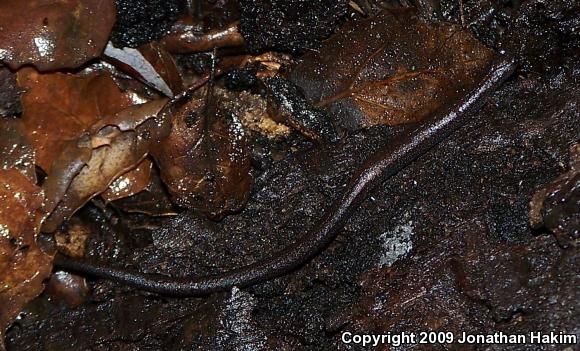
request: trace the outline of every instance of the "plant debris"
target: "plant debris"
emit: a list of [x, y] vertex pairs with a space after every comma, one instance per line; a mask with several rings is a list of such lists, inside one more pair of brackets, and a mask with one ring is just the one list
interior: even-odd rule
[[26, 68], [18, 71], [18, 83], [20, 88], [25, 91], [21, 99], [23, 108], [22, 121], [27, 135], [37, 153], [36, 162], [44, 171], [49, 171], [54, 159], [63, 152], [64, 145], [69, 141], [78, 139], [88, 127], [104, 116], [115, 113], [132, 104], [131, 99], [121, 91], [108, 72], [98, 73], [90, 73], [85, 76], [78, 76], [66, 73], [56, 73], [42, 74], [31, 68]]
[[[53, 232], [61, 222], [67, 219], [90, 199], [108, 190], [114, 180], [140, 165], [151, 149], [152, 145], [156, 144], [169, 133], [169, 120], [157, 116], [161, 110], [167, 103], [166, 99], [152, 101], [142, 105], [135, 105], [116, 114], [111, 120], [101, 124], [98, 122], [93, 126], [91, 135], [81, 137], [77, 143], [67, 144], [72, 148], [91, 149], [90, 157], [70, 182], [67, 189], [56, 207], [52, 209], [50, 215], [43, 224], [43, 232]], [[47, 177], [51, 177], [53, 172], [60, 173], [59, 168], [69, 169], [69, 164], [54, 164]], [[73, 164], [78, 160], [72, 160]]]
[[116, 18], [114, 0], [73, 0], [51, 1], [36, 0], [23, 2], [16, 0], [4, 0], [0, 5], [0, 22], [3, 26], [0, 30], [0, 60], [14, 69], [31, 64], [41, 71], [69, 68], [76, 68], [94, 58], [99, 57], [108, 40], [112, 28]]
[[394, 12], [384, 12], [363, 22], [353, 22], [344, 26], [340, 32], [325, 42], [321, 50], [304, 55], [303, 60], [292, 72], [291, 80], [303, 88], [309, 101], [319, 107], [326, 108], [337, 124], [346, 129], [354, 130], [379, 124], [395, 125], [404, 123], [419, 122], [441, 107], [447, 101], [452, 100], [469, 90], [486, 72], [493, 53], [460, 27], [447, 23], [433, 24], [421, 19], [413, 8]]
[[101, 194], [104, 200], [108, 201], [112, 201], [134, 195], [144, 190], [149, 186], [152, 161], [146, 158], [137, 165], [137, 166], [126, 173], [118, 177], [109, 185], [108, 189]]
[[[578, 335], [578, 241], [580, 230], [580, 75], [580, 6], [576, 0], [476, 1], [436, 0], [267, 0], [171, 1], [110, 0], [10, 1], [0, 2], [0, 239], [0, 350], [179, 349], [315, 350], [359, 349], [341, 342], [341, 334], [427, 331], [477, 334], [494, 333], [520, 334], [560, 332]], [[403, 344], [401, 350], [417, 349], [417, 344]], [[512, 350], [527, 350], [529, 345], [510, 346]]]
[[178, 205], [197, 210], [215, 219], [221, 219], [226, 213], [238, 211], [244, 204], [249, 194], [251, 181], [250, 170], [250, 163], [245, 132], [237, 116], [219, 106], [220, 100], [193, 99], [174, 115], [171, 134], [154, 149], [152, 154], [159, 164], [161, 176], [174, 200]]
[[50, 276], [52, 265], [52, 257], [41, 249], [36, 242], [37, 237], [44, 215], [41, 209], [43, 200], [41, 189], [17, 170], [10, 169], [8, 170], [0, 170], [0, 199], [3, 205], [0, 209], [0, 307], [0, 337], [3, 341], [4, 332], [25, 305], [44, 290], [43, 281]]

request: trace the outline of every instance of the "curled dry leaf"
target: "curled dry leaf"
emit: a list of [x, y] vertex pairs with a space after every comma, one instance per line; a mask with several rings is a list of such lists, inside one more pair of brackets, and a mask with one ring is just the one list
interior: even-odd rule
[[185, 90], [181, 74], [173, 57], [165, 48], [156, 42], [153, 42], [139, 47], [139, 50], [143, 55], [151, 64], [159, 74], [167, 83], [175, 95]]
[[120, 176], [113, 181], [105, 192], [100, 195], [108, 202], [134, 195], [146, 189], [150, 182], [150, 175], [152, 166], [152, 162], [148, 159], [144, 159], [135, 168]]
[[158, 163], [162, 179], [167, 186], [172, 198], [178, 205], [195, 209], [214, 219], [219, 219], [228, 213], [239, 210], [247, 199], [251, 183], [250, 162], [243, 127], [236, 116], [218, 108], [216, 102], [210, 102], [207, 107], [201, 99], [193, 99], [174, 115], [171, 135], [152, 150], [152, 154]]
[[103, 51], [116, 18], [115, 0], [2, 0], [0, 4], [0, 60], [8, 64], [11, 68], [16, 69], [23, 65], [31, 64], [41, 71], [78, 67], [89, 60], [99, 56]]
[[[106, 191], [114, 180], [125, 173], [133, 169], [142, 162], [149, 152], [150, 148], [169, 133], [170, 127], [166, 114], [157, 115], [168, 100], [162, 99], [158, 101], [154, 101], [141, 105], [132, 106], [115, 115], [113, 119], [106, 119], [107, 123], [97, 122], [100, 129], [92, 128], [90, 138], [87, 142], [91, 150], [90, 158], [70, 183], [60, 202], [56, 206], [42, 226], [42, 230], [46, 232], [53, 232], [65, 220], [92, 198]], [[78, 160], [72, 159], [61, 165], [55, 164], [55, 171], [68, 168], [72, 162], [77, 163]], [[74, 149], [78, 148], [79, 144], [69, 146]], [[54, 174], [49, 173], [47, 178], [51, 178]], [[134, 124], [137, 120], [141, 124]], [[122, 129], [118, 125], [124, 126]]]
[[44, 208], [47, 213], [51, 213], [62, 199], [72, 181], [89, 161], [91, 156], [92, 150], [88, 144], [88, 135], [84, 135], [80, 140], [68, 141], [64, 146], [64, 150], [54, 161], [42, 186], [45, 194], [45, 204]]
[[318, 52], [309, 52], [291, 74], [291, 80], [302, 87], [310, 101], [320, 107], [325, 107], [342, 127], [352, 130], [379, 124], [393, 125], [420, 121], [448, 101], [452, 101], [474, 85], [485, 74], [494, 55], [492, 50], [488, 49], [459, 26], [447, 23], [432, 24], [418, 17], [413, 8], [394, 12], [384, 12], [365, 21], [354, 21], [345, 25], [343, 29], [324, 43], [324, 47]]
[[[93, 137], [92, 147], [97, 147], [107, 142], [99, 138], [99, 132], [109, 125], [117, 128], [122, 132], [135, 130], [147, 120], [158, 117], [156, 116], [163, 108], [167, 104], [168, 100], [164, 98], [150, 101], [146, 103], [134, 105], [119, 112], [105, 117], [93, 124], [89, 129], [89, 131]], [[96, 140], [102, 140], [99, 142]]]
[[171, 200], [160, 178], [160, 176], [156, 168], [151, 169], [151, 179], [146, 189], [132, 196], [120, 199], [113, 202], [113, 205], [123, 211], [130, 213], [139, 213], [151, 216], [169, 216], [177, 214], [177, 209]]
[[31, 68], [23, 68], [18, 73], [18, 85], [26, 91], [21, 98], [23, 106], [23, 112], [22, 119], [26, 134], [37, 153], [37, 164], [44, 170], [48, 172], [53, 161], [62, 153], [67, 142], [73, 140], [77, 140], [88, 127], [92, 125], [103, 116], [113, 114], [132, 104], [130, 97], [122, 92], [108, 73], [93, 73], [83, 76], [60, 73], [42, 74]]
[[44, 287], [43, 282], [50, 274], [52, 267], [52, 257], [43, 252], [36, 244], [36, 237], [39, 227], [44, 215], [41, 211], [43, 199], [41, 190], [25, 176], [15, 169], [9, 170], [0, 170], [0, 200], [2, 204], [0, 208], [0, 348], [3, 341], [3, 333], [22, 309], [24, 305], [41, 293]]

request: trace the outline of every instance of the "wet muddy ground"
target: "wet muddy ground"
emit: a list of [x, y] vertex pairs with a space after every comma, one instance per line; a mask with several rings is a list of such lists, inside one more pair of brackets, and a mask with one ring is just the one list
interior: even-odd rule
[[[92, 350], [265, 349], [350, 349], [340, 343], [341, 331], [366, 332], [437, 330], [479, 333], [495, 332], [562, 331], [578, 335], [578, 251], [575, 247], [563, 248], [548, 230], [531, 230], [528, 223], [529, 202], [536, 189], [568, 170], [569, 146], [580, 138], [579, 83], [580, 67], [571, 67], [509, 80], [473, 117], [472, 123], [372, 192], [330, 247], [297, 272], [254, 287], [202, 298], [170, 299], [136, 291], [105, 281], [91, 281], [94, 291], [82, 305], [75, 309], [53, 303], [47, 295], [33, 303], [24, 317], [8, 332], [7, 339], [10, 350]], [[222, 223], [211, 223], [187, 213], [160, 222], [158, 229], [129, 231], [132, 220], [123, 218], [114, 226], [94, 207], [84, 211], [101, 234], [93, 239], [92, 254], [108, 255], [112, 262], [137, 265], [144, 271], [194, 275], [219, 272], [263, 258], [292, 241], [318, 218], [364, 156], [396, 136], [397, 131], [379, 127], [353, 136], [341, 148], [308, 150], [275, 163], [258, 177], [248, 206], [239, 214], [227, 217]], [[529, 346], [496, 346], [495, 349], [529, 350]], [[147, 239], [152, 245], [142, 247]]]
[[[469, 124], [372, 191], [326, 250], [295, 272], [252, 287], [198, 298], [167, 298], [103, 280], [89, 279], [90, 290], [76, 308], [62, 300], [64, 295], [46, 291], [29, 305], [6, 334], [7, 350], [357, 350], [363, 347], [341, 343], [342, 332], [367, 333], [438, 331], [481, 333], [527, 334], [531, 331], [563, 332], [580, 336], [578, 240], [580, 229], [578, 184], [567, 188], [565, 197], [573, 210], [550, 206], [551, 221], [532, 229], [530, 225], [530, 201], [536, 192], [569, 171], [576, 155], [570, 148], [580, 141], [580, 62], [573, 56], [560, 64], [516, 73], [472, 115]], [[91, 233], [87, 254], [109, 263], [152, 273], [198, 276], [222, 272], [263, 259], [288, 245], [312, 226], [349, 180], [350, 176], [374, 150], [394, 141], [405, 127], [376, 126], [353, 133], [334, 146], [317, 145], [297, 135], [281, 141], [258, 140], [279, 156], [266, 159], [255, 170], [249, 203], [240, 211], [216, 223], [189, 211], [160, 219], [90, 204], [81, 210], [75, 223]], [[404, 345], [399, 350], [562, 350], [573, 345], [490, 345], [484, 346], [434, 345]]]

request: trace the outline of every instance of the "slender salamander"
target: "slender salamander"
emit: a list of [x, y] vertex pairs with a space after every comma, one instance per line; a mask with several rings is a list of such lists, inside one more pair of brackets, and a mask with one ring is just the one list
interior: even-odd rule
[[89, 275], [129, 285], [139, 289], [169, 296], [197, 296], [230, 289], [234, 287], [247, 287], [288, 273], [313, 258], [335, 238], [339, 230], [371, 189], [396, 173], [443, 140], [455, 130], [466, 124], [470, 116], [490, 93], [495, 91], [515, 70], [516, 64], [514, 60], [508, 57], [499, 57], [477, 87], [467, 94], [451, 107], [438, 112], [416, 128], [402, 135], [393, 143], [389, 144], [376, 152], [358, 170], [340, 195], [311, 230], [283, 250], [261, 261], [214, 276], [188, 277], [170, 277], [153, 274], [147, 274], [114, 268], [96, 263], [68, 258], [58, 254], [55, 260], [55, 266], [60, 269]]

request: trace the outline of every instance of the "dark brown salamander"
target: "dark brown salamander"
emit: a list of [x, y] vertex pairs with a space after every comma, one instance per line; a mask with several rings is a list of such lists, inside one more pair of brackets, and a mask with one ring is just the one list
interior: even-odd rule
[[439, 143], [455, 130], [466, 123], [469, 116], [485, 98], [513, 73], [516, 65], [512, 59], [505, 57], [498, 59], [477, 87], [452, 107], [438, 112], [428, 120], [413, 130], [400, 136], [395, 143], [387, 145], [368, 159], [354, 176], [339, 198], [334, 202], [314, 228], [290, 246], [266, 259], [244, 267], [213, 276], [172, 278], [165, 276], [127, 271], [93, 263], [58, 256], [55, 261], [55, 266], [63, 270], [72, 271], [110, 280], [129, 285], [139, 289], [169, 296], [197, 296], [230, 289], [235, 286], [245, 287], [283, 275], [297, 268], [315, 256], [334, 239], [347, 218], [356, 210], [357, 206], [366, 196], [368, 192], [382, 181], [398, 172], [404, 167]]

